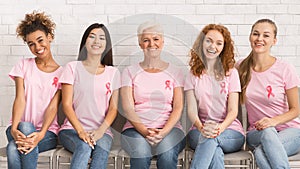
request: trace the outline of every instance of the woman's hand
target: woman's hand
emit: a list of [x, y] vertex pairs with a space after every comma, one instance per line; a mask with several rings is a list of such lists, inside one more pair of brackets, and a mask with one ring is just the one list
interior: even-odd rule
[[150, 128], [148, 128], [148, 133], [149, 133], [146, 137], [146, 139], [151, 146], [154, 146], [161, 142], [164, 137], [164, 135], [162, 133], [162, 129]]
[[85, 143], [89, 144], [89, 146], [93, 149], [94, 149], [94, 145], [91, 139], [89, 132], [84, 131], [80, 131], [79, 133], [78, 131], [79, 138], [82, 139]]
[[101, 139], [103, 136], [105, 132], [104, 132], [101, 130], [92, 130], [94, 131], [89, 131], [88, 133], [90, 137], [91, 143], [94, 145], [96, 145], [97, 140]]
[[16, 144], [19, 151], [19, 152], [23, 154], [26, 153], [28, 143], [29, 145], [30, 143], [29, 144], [27, 140], [26, 141], [26, 136], [20, 131], [16, 129], [15, 130], [11, 129], [11, 134], [15, 141], [15, 145]]
[[11, 133], [11, 134], [15, 141], [26, 139], [26, 136], [20, 131], [16, 129], [17, 130], [13, 130], [12, 128]]
[[274, 119], [266, 117], [265, 117], [260, 120], [254, 123], [255, 124], [255, 128], [258, 130], [262, 130], [269, 127], [275, 127], [276, 125], [276, 121]]
[[219, 134], [220, 136], [221, 131], [220, 124], [215, 122], [216, 121], [208, 120], [204, 123], [204, 124], [202, 128], [200, 130], [201, 133], [204, 137], [209, 138], [216, 138]]
[[24, 139], [19, 141], [15, 141], [20, 145], [22, 145], [22, 147], [18, 147], [18, 149], [24, 153], [25, 153], [25, 155], [31, 152], [38, 144], [44, 137], [45, 135], [40, 132], [33, 132]]

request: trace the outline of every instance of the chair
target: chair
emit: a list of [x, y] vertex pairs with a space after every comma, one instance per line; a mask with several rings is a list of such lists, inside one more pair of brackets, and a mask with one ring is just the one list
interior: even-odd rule
[[0, 150], [0, 168], [7, 168], [7, 161], [6, 156], [7, 158], [6, 151], [6, 147], [1, 147]]
[[298, 169], [300, 168], [300, 152], [298, 152], [298, 153], [294, 155], [289, 157], [288, 160], [289, 158], [290, 168], [293, 169], [291, 168]]
[[[255, 161], [253, 153], [249, 150], [247, 150], [246, 143], [245, 143], [242, 150], [236, 152], [224, 154], [225, 169], [226, 168], [244, 168], [255, 169], [256, 165], [255, 166]], [[245, 131], [246, 131], [247, 125], [247, 118], [246, 111], [244, 106], [239, 105], [239, 109], [238, 118], [241, 122]], [[191, 148], [186, 148], [186, 165], [189, 167], [192, 160], [192, 159], [194, 152]]]
[[[119, 151], [119, 156], [121, 159], [121, 169], [131, 168], [130, 167], [130, 157], [123, 149]], [[186, 165], [185, 160], [185, 150], [184, 150], [179, 154], [178, 159], [177, 168], [184, 169], [186, 168], [185, 163]], [[155, 156], [154, 156], [151, 161], [150, 169], [151, 168], [156, 168], [157, 157]]]

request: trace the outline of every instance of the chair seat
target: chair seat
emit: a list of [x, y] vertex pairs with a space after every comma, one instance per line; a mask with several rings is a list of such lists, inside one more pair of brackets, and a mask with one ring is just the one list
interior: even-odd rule
[[239, 152], [230, 153], [226, 153], [224, 156], [224, 160], [227, 161], [238, 161], [247, 159], [251, 159], [252, 157], [252, 153], [249, 151], [237, 151]]
[[289, 159], [288, 157], [289, 161], [300, 161], [300, 152], [298, 152], [298, 153], [294, 155], [289, 157]]
[[289, 157], [288, 160], [289, 158], [290, 168], [296, 169], [299, 169], [300, 167], [300, 152], [298, 152], [298, 153], [294, 155]]
[[6, 151], [6, 147], [1, 147], [0, 150], [0, 156], [3, 157], [7, 157]]

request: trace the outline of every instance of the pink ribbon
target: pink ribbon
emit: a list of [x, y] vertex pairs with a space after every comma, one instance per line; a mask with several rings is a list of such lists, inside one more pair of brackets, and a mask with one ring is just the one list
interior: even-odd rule
[[110, 87], [110, 83], [108, 83], [110, 82], [106, 83], [106, 87], [107, 91], [106, 94], [107, 96], [110, 92], [111, 93]]
[[220, 85], [221, 88], [220, 93], [221, 95], [224, 91], [224, 94], [226, 94], [226, 89], [225, 91], [226, 83], [225, 82], [221, 82]]
[[170, 84], [170, 80], [166, 80], [165, 83], [166, 87], [164, 88], [167, 89], [171, 90]]
[[268, 93], [268, 98], [270, 98], [270, 96], [274, 96], [272, 97], [276, 96], [272, 93], [272, 87], [270, 85], [266, 87], [266, 89]]
[[59, 81], [58, 77], [54, 77], [53, 80], [53, 81], [52, 85], [56, 85], [54, 86], [57, 87], [58, 79]]

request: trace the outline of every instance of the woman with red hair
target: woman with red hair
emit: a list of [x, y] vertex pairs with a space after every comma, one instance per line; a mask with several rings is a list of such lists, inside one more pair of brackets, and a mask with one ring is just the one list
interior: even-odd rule
[[193, 124], [193, 126], [187, 136], [188, 140], [190, 146], [195, 152], [191, 165], [191, 169], [224, 168], [224, 153], [239, 151], [243, 145], [245, 140], [244, 132], [241, 124], [237, 118], [239, 93], [241, 90], [238, 72], [234, 67], [235, 62], [234, 57], [234, 48], [230, 33], [227, 28], [221, 25], [208, 24], [201, 32], [194, 43], [191, 53], [191, 59], [189, 63], [191, 67], [190, 73], [188, 74], [184, 89], [186, 93], [187, 103], [188, 115]]

